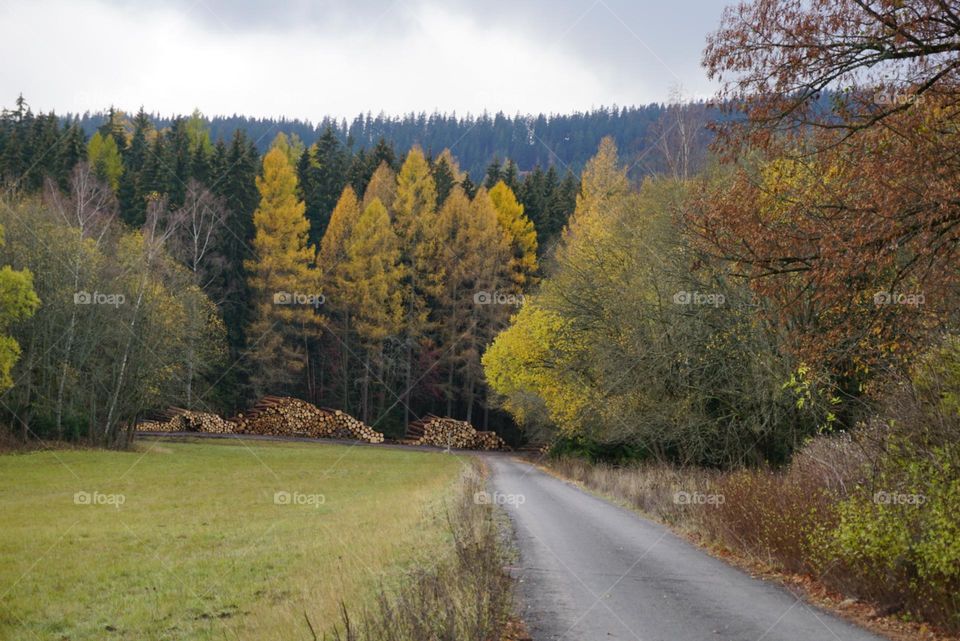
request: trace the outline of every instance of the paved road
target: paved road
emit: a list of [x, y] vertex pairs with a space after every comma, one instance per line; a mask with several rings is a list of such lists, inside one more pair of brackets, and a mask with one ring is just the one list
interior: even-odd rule
[[507, 457], [488, 457], [492, 472], [491, 489], [507, 499], [522, 494], [523, 504], [505, 503], [517, 534], [521, 559], [518, 571], [525, 620], [535, 641], [606, 641], [625, 640], [658, 641], [877, 641], [881, 638], [802, 602], [779, 586], [756, 579], [708, 555], [662, 527], [540, 471], [526, 463]]

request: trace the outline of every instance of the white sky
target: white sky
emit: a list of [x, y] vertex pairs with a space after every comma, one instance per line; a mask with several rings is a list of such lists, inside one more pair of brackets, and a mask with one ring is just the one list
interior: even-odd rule
[[138, 0], [0, 0], [0, 105], [9, 107], [21, 92], [35, 111], [80, 112], [114, 105], [131, 112], [140, 106], [164, 114], [189, 113], [195, 106], [208, 115], [234, 113], [318, 120], [325, 115], [352, 117], [361, 112], [455, 111], [460, 114], [502, 110], [508, 113], [567, 112], [610, 104], [628, 105], [667, 100], [672, 89], [681, 86], [686, 97], [705, 97], [713, 91], [699, 66], [705, 35], [717, 26], [723, 0], [677, 0], [671, 9], [669, 0], [488, 0], [482, 3], [465, 0], [294, 0], [286, 3], [261, 0], [175, 0], [163, 4]]

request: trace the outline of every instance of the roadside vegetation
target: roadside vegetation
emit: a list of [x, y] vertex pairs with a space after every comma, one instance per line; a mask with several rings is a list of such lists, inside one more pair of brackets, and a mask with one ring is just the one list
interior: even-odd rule
[[[811, 576], [845, 595], [871, 603], [878, 611], [960, 632], [960, 405], [960, 241], [956, 186], [960, 173], [956, 155], [959, 95], [957, 17], [937, 3], [755, 0], [727, 9], [703, 56], [706, 69], [723, 84], [720, 98], [733, 114], [715, 125], [714, 153], [694, 171], [679, 170], [631, 184], [613, 141], [605, 140], [584, 170], [576, 209], [539, 286], [484, 355], [485, 374], [503, 404], [529, 434], [561, 455], [582, 457], [555, 464], [562, 472], [739, 553], [782, 569]], [[687, 145], [674, 148], [683, 159]]]
[[477, 501], [476, 496], [487, 491], [480, 464], [475, 462], [466, 471], [445, 513], [447, 539], [430, 561], [405, 574], [393, 589], [382, 589], [373, 604], [361, 609], [344, 605], [341, 622], [331, 634], [332, 641], [419, 641], [426, 639], [441, 641], [486, 641], [503, 639], [513, 614], [513, 581], [505, 569], [514, 554], [507, 524], [488, 501]]

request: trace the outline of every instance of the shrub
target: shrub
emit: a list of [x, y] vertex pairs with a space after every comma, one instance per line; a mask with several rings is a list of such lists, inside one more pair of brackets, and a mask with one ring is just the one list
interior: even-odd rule
[[812, 538], [814, 560], [827, 581], [841, 589], [881, 603], [891, 610], [904, 610], [954, 631], [960, 630], [960, 514], [960, 384], [960, 338], [949, 337], [919, 360], [909, 380], [890, 390], [883, 408], [884, 421], [875, 420], [867, 432], [878, 453], [873, 459], [871, 473], [863, 478], [838, 506], [836, 526], [819, 529]]

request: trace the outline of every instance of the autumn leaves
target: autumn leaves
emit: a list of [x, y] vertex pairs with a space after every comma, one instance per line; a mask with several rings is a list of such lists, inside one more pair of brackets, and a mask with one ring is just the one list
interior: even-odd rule
[[[298, 195], [296, 171], [279, 140], [264, 157], [262, 177], [256, 180], [261, 199], [254, 217], [253, 257], [246, 264], [255, 313], [248, 333], [252, 382], [258, 394], [288, 389], [305, 391], [308, 396], [332, 400], [371, 423], [392, 410], [405, 415], [413, 397], [423, 392], [427, 381], [435, 398], [438, 389], [452, 414], [455, 405], [468, 419], [486, 395], [480, 364], [482, 349], [505, 324], [513, 308], [506, 305], [475, 303], [477, 291], [521, 296], [537, 280], [537, 233], [510, 189], [500, 181], [489, 192], [481, 187], [472, 198], [456, 183], [441, 203], [431, 165], [419, 147], [411, 150], [396, 174], [385, 162], [375, 171], [362, 197], [349, 186], [344, 189], [317, 246], [310, 244], [310, 226]], [[453, 158], [447, 151], [443, 155], [455, 178], [460, 174]], [[275, 304], [276, 292], [291, 293], [288, 303]], [[323, 305], [298, 304], [300, 298], [311, 297]]]

